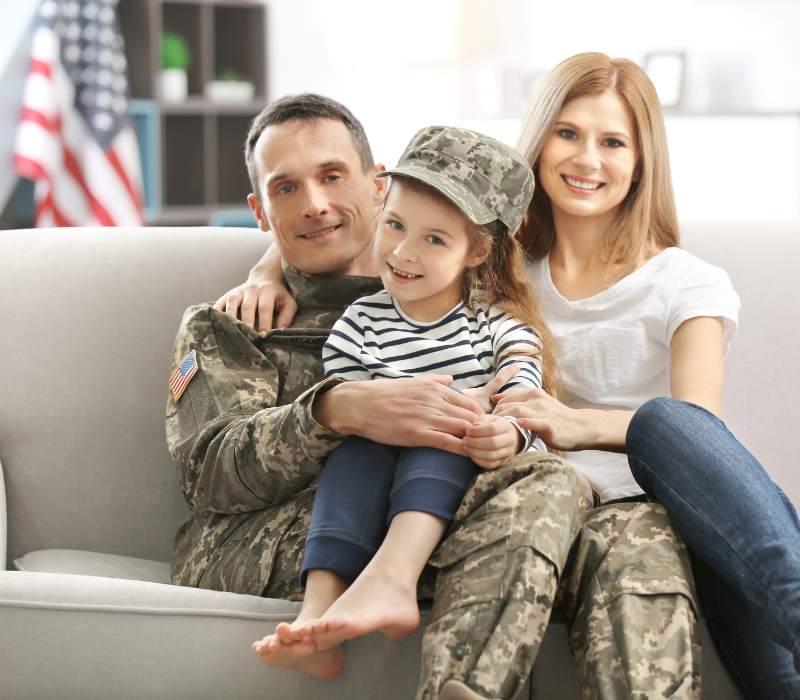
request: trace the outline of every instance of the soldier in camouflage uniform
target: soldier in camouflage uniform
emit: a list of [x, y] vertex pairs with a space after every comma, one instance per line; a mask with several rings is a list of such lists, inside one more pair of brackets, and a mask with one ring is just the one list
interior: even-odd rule
[[[227, 314], [203, 304], [186, 310], [172, 356], [174, 371], [194, 352], [196, 372], [177, 399], [170, 395], [167, 411], [167, 438], [192, 515], [175, 536], [171, 573], [175, 584], [296, 600], [303, 598], [298, 579], [317, 481], [326, 455], [351, 432], [386, 442], [385, 425], [396, 425], [396, 444], [452, 445], [440, 431], [462, 435], [470, 403], [434, 380], [411, 379], [398, 382], [322, 380], [321, 348], [331, 327], [351, 301], [379, 289], [379, 279], [338, 265], [337, 248], [347, 244], [343, 237], [321, 253], [302, 247], [321, 230], [323, 239], [336, 222], [334, 196], [321, 207], [316, 183], [340, 182], [324, 173], [271, 180], [287, 159], [274, 161], [269, 138], [281, 136], [284, 149], [296, 154], [306, 147], [316, 164], [320, 139], [347, 135], [352, 153], [339, 149], [338, 160], [359, 161], [360, 126], [342, 106], [314, 96], [302, 96], [272, 104], [255, 122], [248, 139], [247, 157], [255, 192], [250, 201], [262, 229], [271, 229], [285, 259], [283, 271], [299, 310], [290, 328], [259, 333]], [[445, 537], [430, 560], [434, 588], [432, 617], [425, 634], [418, 700], [515, 697], [530, 671], [554, 603], [566, 606], [583, 698], [699, 698], [699, 637], [691, 572], [683, 544], [662, 507], [637, 502], [586, 510], [583, 491], [575, 472], [563, 459], [549, 453], [525, 453], [498, 470], [482, 472], [472, 483]], [[379, 199], [374, 177], [364, 178], [361, 210]], [[288, 208], [279, 197], [300, 192], [294, 228], [286, 224]], [[356, 190], [359, 178], [352, 167], [334, 175]], [[337, 231], [346, 231], [356, 217], [344, 215]], [[366, 175], [380, 169], [370, 162], [362, 168]], [[426, 421], [441, 427], [433, 433], [424, 431]]]

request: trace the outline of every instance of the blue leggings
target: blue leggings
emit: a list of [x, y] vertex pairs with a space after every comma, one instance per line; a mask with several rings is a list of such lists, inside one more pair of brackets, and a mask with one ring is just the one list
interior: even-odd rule
[[334, 572], [351, 584], [366, 566], [382, 543], [392, 519], [397, 513], [410, 510], [426, 512], [451, 521], [470, 483], [478, 471], [478, 467], [467, 457], [428, 447], [404, 448], [384, 445], [358, 436], [351, 436], [331, 453], [323, 469], [316, 495], [300, 578], [301, 585], [305, 587], [308, 570], [323, 569]]

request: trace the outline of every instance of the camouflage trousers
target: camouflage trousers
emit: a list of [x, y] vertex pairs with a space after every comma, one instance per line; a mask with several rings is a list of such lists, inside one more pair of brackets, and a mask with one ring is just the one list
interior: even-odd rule
[[[509, 700], [519, 693], [533, 665], [554, 605], [566, 607], [582, 700], [652, 700], [656, 698], [699, 699], [700, 679], [699, 627], [695, 613], [693, 581], [686, 548], [662, 505], [633, 503], [605, 506], [585, 513], [583, 491], [573, 469], [562, 458], [546, 453], [526, 453], [499, 470], [481, 473], [471, 485], [445, 537], [433, 555], [420, 583], [421, 598], [435, 585], [433, 609], [423, 640], [421, 677], [417, 700], [435, 700], [443, 683], [451, 678], [463, 681], [483, 697]], [[298, 579], [303, 557], [305, 535], [312, 501], [278, 548], [264, 596], [302, 600]]]
[[700, 690], [700, 632], [696, 614], [694, 586], [686, 548], [662, 505], [629, 502], [584, 512], [583, 493], [575, 473], [567, 463], [553, 455], [527, 453], [500, 470], [482, 473], [471, 485], [446, 537], [430, 561], [439, 570], [431, 619], [424, 635], [421, 680], [416, 700], [436, 700], [441, 684], [452, 678], [463, 681], [483, 697], [509, 700], [518, 694], [532, 668], [554, 604], [567, 608], [571, 648], [575, 657], [582, 700], [651, 700], [655, 698], [698, 699]]

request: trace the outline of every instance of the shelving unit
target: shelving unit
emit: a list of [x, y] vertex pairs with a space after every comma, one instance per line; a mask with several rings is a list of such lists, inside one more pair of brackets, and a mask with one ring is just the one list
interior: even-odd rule
[[[127, 52], [132, 98], [153, 101], [160, 113], [161, 207], [148, 223], [159, 225], [205, 225], [216, 211], [246, 206], [245, 199], [250, 190], [243, 154], [243, 145], [250, 122], [267, 104], [265, 39], [266, 35], [266, 9], [263, 4], [241, 0], [123, 0], [117, 7]], [[181, 103], [164, 103], [159, 99], [157, 87], [160, 68], [160, 37], [164, 29], [185, 37], [192, 55], [192, 62], [188, 70], [188, 99]], [[249, 103], [224, 104], [210, 101], [204, 97], [205, 84], [228, 67], [247, 76], [255, 86], [255, 98]]]

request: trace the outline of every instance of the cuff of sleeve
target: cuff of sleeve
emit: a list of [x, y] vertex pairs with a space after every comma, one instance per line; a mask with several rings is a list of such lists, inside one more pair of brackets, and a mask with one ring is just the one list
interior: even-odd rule
[[325, 457], [347, 437], [321, 425], [313, 417], [312, 408], [314, 400], [317, 395], [324, 393], [334, 386], [346, 382], [347, 380], [337, 377], [323, 380], [310, 388], [295, 400], [293, 409], [295, 426], [303, 445], [303, 450], [308, 457], [314, 459], [320, 459]]
[[517, 454], [523, 453], [529, 450], [535, 438], [535, 434], [528, 430], [521, 427], [513, 416], [502, 416], [504, 418], [512, 423], [523, 438], [523, 446], [518, 450]]

